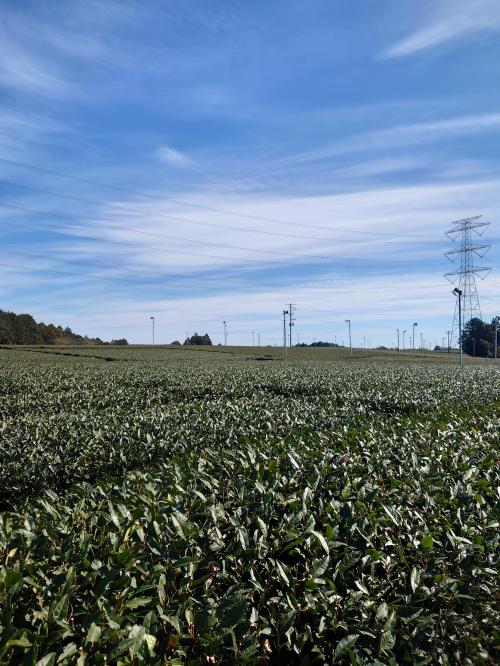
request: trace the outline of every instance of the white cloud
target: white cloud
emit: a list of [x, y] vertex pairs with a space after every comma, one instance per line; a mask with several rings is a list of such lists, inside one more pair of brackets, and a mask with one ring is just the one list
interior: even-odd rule
[[1, 36], [0, 55], [0, 83], [10, 88], [14, 88], [25, 92], [41, 94], [50, 97], [57, 97], [72, 91], [73, 87], [65, 80], [54, 65], [49, 65], [40, 55], [20, 47], [6, 37], [4, 32]]
[[277, 168], [359, 152], [364, 152], [372, 150], [384, 150], [401, 148], [439, 141], [456, 137], [500, 131], [500, 113], [490, 113], [464, 116], [436, 121], [399, 125], [379, 130], [361, 133], [328, 145], [322, 148], [297, 154], [276, 162]]
[[161, 160], [175, 167], [183, 168], [187, 168], [195, 166], [196, 162], [183, 153], [165, 144], [158, 149], [157, 154], [160, 159]]
[[[444, 235], [452, 219], [483, 211], [486, 220], [494, 220], [500, 204], [499, 182], [486, 180], [374, 189], [334, 195], [307, 197], [242, 197], [222, 198], [197, 192], [181, 196], [196, 204], [233, 209], [246, 214], [326, 226], [332, 231], [310, 230], [311, 239], [270, 237], [257, 232], [270, 230], [306, 234], [309, 230], [255, 219], [241, 218], [162, 201], [112, 200], [134, 209], [128, 215], [125, 208], [119, 215], [103, 208], [94, 220], [204, 241], [277, 251], [271, 255], [137, 235], [123, 229], [102, 229], [72, 222], [66, 228], [70, 236], [46, 252], [83, 266], [79, 269], [56, 261], [49, 264], [56, 271], [78, 271], [74, 274], [26, 272], [37, 285], [42, 278], [50, 285], [51, 307], [21, 300], [18, 306], [39, 318], [68, 324], [75, 330], [105, 338], [124, 336], [135, 342], [149, 342], [149, 315], [157, 315], [158, 339], [163, 342], [182, 337], [186, 331], [205, 330], [219, 342], [223, 318], [230, 322], [231, 343], [250, 343], [252, 329], [262, 332], [262, 343], [280, 343], [279, 311], [290, 299], [297, 304], [297, 329], [303, 340], [313, 336], [325, 339], [344, 335], [344, 317], [351, 315], [358, 336], [369, 330], [373, 342], [391, 342], [392, 329], [417, 319], [425, 332], [439, 337], [449, 324], [446, 317], [452, 314], [453, 300], [443, 274], [449, 267], [442, 253], [450, 246]], [[318, 263], [314, 272], [308, 272], [300, 259], [280, 254], [288, 251], [330, 256], [329, 261]], [[488, 280], [479, 287], [486, 318], [493, 309], [495, 291]], [[131, 283], [84, 279], [88, 273], [133, 279]], [[226, 222], [235, 227], [230, 232], [203, 225], [203, 221]], [[28, 258], [11, 258], [9, 263], [45, 267], [47, 262], [34, 262]], [[198, 219], [200, 226], [165, 218], [165, 214]], [[357, 235], [358, 230], [394, 234], [383, 238]], [[494, 247], [487, 263], [495, 266], [499, 264]], [[487, 241], [498, 237], [498, 231], [492, 226], [487, 233]], [[36, 243], [22, 250], [35, 253], [43, 252]], [[352, 231], [334, 231], [338, 225]], [[177, 275], [173, 280], [160, 274]]]
[[335, 169], [334, 174], [336, 178], [363, 178], [371, 176], [378, 176], [396, 172], [416, 170], [429, 166], [429, 160], [421, 157], [405, 156], [400, 157], [369, 160], [354, 164], [343, 168]]
[[496, 0], [443, 0], [431, 4], [432, 8], [428, 19], [421, 28], [401, 40], [386, 50], [382, 55], [386, 58], [392, 58], [410, 55], [424, 50], [477, 35], [483, 32], [490, 32], [500, 30], [500, 2]]

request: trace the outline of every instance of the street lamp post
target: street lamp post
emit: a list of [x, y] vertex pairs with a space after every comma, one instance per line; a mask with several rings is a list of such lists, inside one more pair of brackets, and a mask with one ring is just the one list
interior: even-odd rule
[[154, 347], [155, 341], [155, 318], [154, 316], [150, 316], [150, 320], [152, 320], [152, 343]]
[[255, 346], [255, 333], [256, 332], [252, 331], [252, 346]]
[[460, 360], [460, 366], [463, 370], [463, 355], [462, 332], [462, 300], [463, 290], [457, 289], [459, 288], [454, 288], [453, 293], [458, 297], [459, 315], [459, 338]]
[[346, 319], [345, 322], [348, 326], [349, 338], [349, 342], [350, 354], [352, 357], [352, 349], [351, 330], [351, 321], [350, 319]]
[[405, 328], [402, 332], [402, 350], [404, 353], [405, 347], [405, 338], [406, 330]]
[[417, 321], [412, 324], [412, 356], [414, 356], [415, 350], [415, 327], [419, 326], [418, 325]]
[[421, 341], [420, 345], [420, 349], [422, 352], [424, 347], [423, 338], [423, 334], [421, 331], [420, 335]]
[[400, 330], [398, 327], [397, 332], [397, 351], [399, 355], [400, 349]]
[[498, 330], [499, 318], [497, 315], [494, 320], [495, 324], [494, 329], [494, 359], [496, 362], [497, 358], [497, 350]]
[[227, 346], [227, 323], [225, 320], [222, 322], [224, 326], [224, 346]]

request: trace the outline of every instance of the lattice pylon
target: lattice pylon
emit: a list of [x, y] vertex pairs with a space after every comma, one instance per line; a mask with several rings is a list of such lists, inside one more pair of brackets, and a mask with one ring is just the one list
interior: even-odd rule
[[[458, 287], [463, 293], [463, 319], [464, 323], [475, 317], [481, 319], [481, 312], [478, 293], [475, 278], [485, 279], [492, 267], [476, 266], [474, 262], [475, 257], [483, 257], [491, 246], [487, 244], [474, 242], [474, 236], [482, 236], [489, 224], [485, 222], [480, 222], [481, 215], [473, 217], [463, 218], [452, 223], [452, 228], [445, 233], [451, 240], [457, 243], [457, 247], [444, 254], [450, 261], [455, 262], [459, 259], [459, 266], [457, 270], [446, 273], [445, 276], [452, 284], [458, 281]], [[453, 340], [456, 331], [458, 339], [458, 304], [456, 302], [451, 335]]]

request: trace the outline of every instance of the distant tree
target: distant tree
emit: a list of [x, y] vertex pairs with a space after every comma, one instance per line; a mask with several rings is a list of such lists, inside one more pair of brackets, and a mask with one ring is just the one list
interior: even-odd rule
[[176, 340], [171, 343], [172, 346], [181, 346], [181, 345], [180, 341]]
[[462, 340], [464, 353], [480, 357], [486, 357], [490, 356], [493, 349], [494, 323], [488, 324], [477, 318], [473, 318], [466, 323], [464, 327]]
[[212, 345], [212, 342], [207, 332], [204, 336], [200, 335], [196, 332], [195, 334], [190, 337], [186, 338], [183, 344], [186, 345]]
[[339, 347], [339, 345], [335, 343], [331, 342], [317, 341], [309, 344], [305, 343], [296, 344], [295, 347], [303, 347], [301, 348], [310, 347]]
[[128, 341], [124, 338], [119, 339], [111, 340], [110, 344], [112, 345], [123, 346], [128, 345]]

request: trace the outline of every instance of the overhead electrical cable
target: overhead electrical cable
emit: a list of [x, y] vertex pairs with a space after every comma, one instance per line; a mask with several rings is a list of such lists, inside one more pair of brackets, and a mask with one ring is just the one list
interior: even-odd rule
[[[73, 228], [69, 230], [64, 227], [53, 227], [49, 226], [44, 229], [49, 232], [72, 237], [77, 236], [91, 240], [130, 247], [146, 248], [151, 251], [157, 251], [222, 260], [233, 260], [233, 258], [203, 253], [198, 253], [185, 250], [176, 250], [169, 248], [163, 248], [133, 241], [125, 241], [88, 235], [81, 230]], [[96, 228], [115, 229], [133, 231], [125, 227], [120, 227], [97, 222], [90, 219], [38, 210], [0, 202], [0, 207], [11, 209], [32, 214], [38, 214], [50, 218], [85, 222]], [[332, 262], [346, 262], [360, 264], [366, 263], [370, 264], [383, 262], [387, 266], [387, 259], [378, 259], [351, 257], [334, 256], [328, 258], [318, 257], [322, 259], [327, 259]], [[241, 258], [242, 263], [253, 263], [263, 268], [263, 262], [257, 259]], [[18, 229], [19, 222], [0, 220], [0, 225], [6, 225]], [[133, 230], [138, 233], [157, 236], [154, 232], [143, 232], [139, 230]], [[308, 258], [316, 259], [318, 255], [304, 255]], [[32, 230], [31, 226], [23, 225], [25, 229]], [[42, 229], [38, 225], [37, 230]]]
[[64, 219], [76, 219], [81, 222], [113, 230], [126, 231], [126, 232], [177, 241], [205, 245], [227, 249], [260, 253], [313, 259], [326, 260], [331, 260], [331, 257], [304, 253], [289, 252], [280, 250], [275, 250], [260, 248], [252, 248], [216, 242], [186, 238], [155, 232], [146, 231], [127, 226], [98, 222], [90, 218], [80, 217], [76, 218], [70, 215], [54, 214], [46, 211], [18, 206], [12, 204], [0, 203], [1, 207], [15, 209], [25, 212], [40, 214], [50, 217], [56, 217]]
[[[355, 230], [343, 227], [309, 224], [282, 219], [230, 210], [193, 202], [186, 200], [149, 193], [131, 188], [126, 188], [96, 180], [81, 177], [51, 169], [45, 168], [6, 158], [0, 157], [2, 161], [42, 173], [72, 180], [142, 197], [162, 201], [166, 201], [195, 208], [257, 221], [262, 221], [277, 224], [337, 232], [373, 236], [384, 236], [390, 238], [397, 236], [405, 238], [411, 237], [425, 240], [427, 236], [416, 234], [396, 234], [392, 232], [388, 232], [361, 230]], [[208, 224], [210, 223], [190, 220], [191, 223]], [[250, 229], [255, 233], [262, 233], [262, 230]], [[275, 232], [265, 232], [270, 234]]]
[[[91, 226], [106, 229], [123, 231], [153, 237], [164, 238], [168, 240], [195, 242], [203, 242], [155, 232], [145, 231], [120, 225], [115, 225], [97, 221], [90, 218], [76, 216], [20, 206], [3, 202], [0, 202], [0, 207], [26, 213], [40, 215], [49, 218], [82, 222]], [[372, 258], [364, 260], [354, 257], [340, 257], [335, 255], [328, 257], [318, 255], [286, 252], [243, 247], [209, 242], [202, 243], [224, 248], [260, 252], [267, 254], [274, 254], [325, 261], [373, 262]], [[163, 251], [226, 260], [234, 257], [223, 257], [216, 255], [162, 248], [155, 248]], [[134, 242], [118, 241], [113, 239], [103, 238], [102, 241], [152, 248], [150, 246]], [[241, 257], [241, 261], [261, 264], [260, 260]], [[67, 235], [83, 235], [70, 231], [63, 231]], [[0, 223], [14, 225], [1, 219]]]
[[[145, 286], [144, 282], [127, 278], [123, 278], [111, 276], [105, 276], [86, 273], [79, 271], [65, 271], [56, 269], [30, 266], [22, 266], [15, 264], [1, 262], [0, 266], [30, 272], [37, 272], [68, 276], [77, 276], [84, 279], [117, 281], [137, 284], [141, 286]], [[348, 289], [347, 287], [340, 288], [334, 287], [328, 290], [338, 294], [348, 294], [352, 293], [352, 287]], [[258, 285], [256, 289], [267, 289], [271, 288], [276, 289], [287, 289], [290, 285], [274, 285], [271, 287], [267, 285]], [[309, 312], [328, 312], [334, 315], [334, 310], [319, 310], [308, 308], [300, 308], [300, 311]], [[380, 287], [366, 287], [362, 286], [363, 291], [371, 290], [375, 291], [379, 291]], [[307, 283], [300, 285], [295, 285], [295, 287], [301, 289], [309, 287], [311, 285]], [[425, 288], [437, 288], [442, 289], [441, 285], [429, 285]], [[392, 287], [386, 291], [396, 291], [400, 288]], [[28, 256], [34, 256], [27, 253], [15, 252], [18, 254], [24, 254]], [[216, 287], [207, 287], [206, 289], [214, 291]], [[173, 287], [169, 285], [165, 288], [169, 289]], [[254, 290], [256, 285], [251, 285]], [[326, 290], [328, 285], [323, 288]]]

